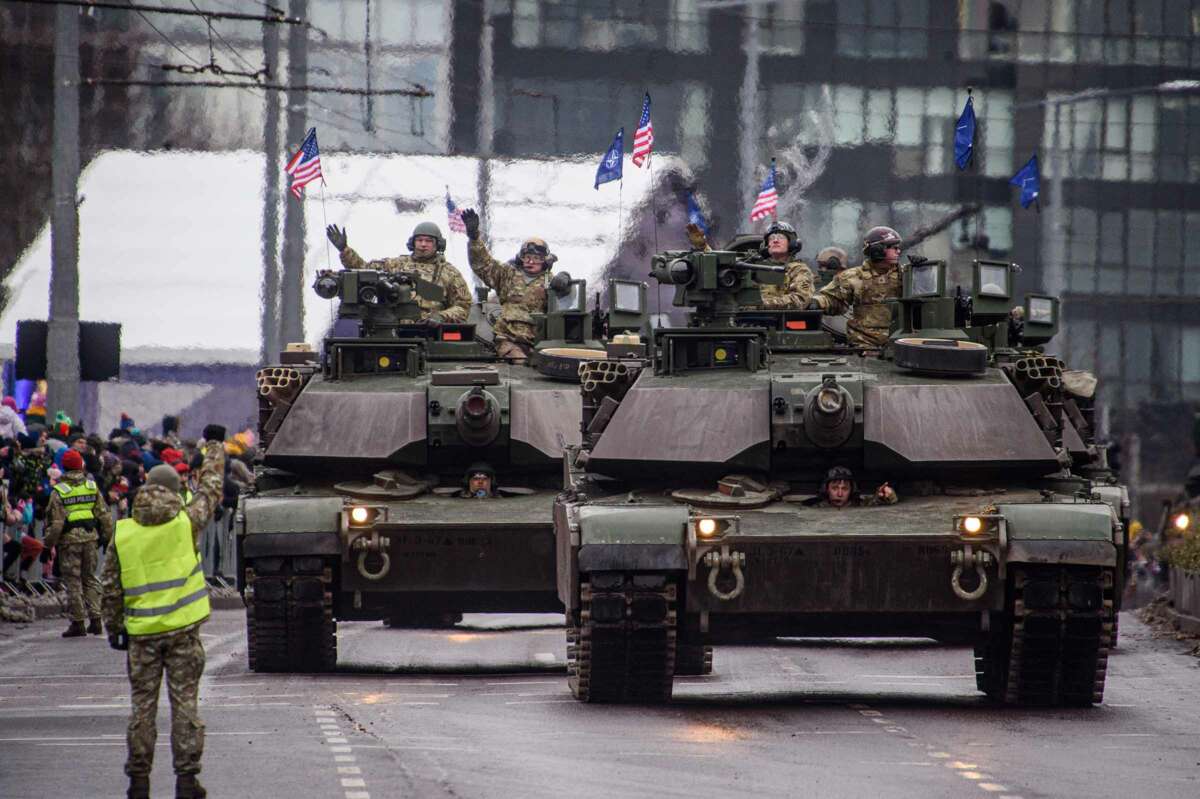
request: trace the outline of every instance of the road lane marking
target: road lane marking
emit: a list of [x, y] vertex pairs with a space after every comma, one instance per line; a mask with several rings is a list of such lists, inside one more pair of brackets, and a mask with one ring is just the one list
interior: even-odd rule
[[540, 653], [535, 653], [534, 660], [540, 663], [552, 663], [556, 661], [556, 657], [554, 653], [546, 652], [542, 652]]
[[346, 763], [351, 763], [356, 762], [356, 757], [353, 755], [334, 755], [335, 762]]
[[1008, 791], [1006, 787], [1002, 785], [990, 782], [982, 782], [978, 784], [981, 789], [990, 792], [1001, 792]]
[[340, 774], [355, 775], [361, 775], [361, 768], [356, 766], [338, 766], [336, 771]]
[[346, 788], [365, 788], [366, 786], [365, 780], [361, 778], [347, 777], [340, 780], [342, 786]]
[[331, 737], [326, 739], [326, 743], [333, 744], [348, 744], [348, 739], [344, 737]]

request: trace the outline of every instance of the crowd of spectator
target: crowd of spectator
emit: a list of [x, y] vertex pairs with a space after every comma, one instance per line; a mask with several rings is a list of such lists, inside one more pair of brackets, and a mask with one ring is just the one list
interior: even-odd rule
[[[3, 528], [3, 569], [0, 582], [11, 582], [19, 586], [32, 582], [55, 580], [55, 550], [44, 545], [47, 506], [53, 487], [64, 475], [63, 456], [70, 449], [81, 454], [85, 470], [97, 485], [115, 520], [127, 517], [136, 494], [145, 481], [147, 471], [159, 464], [168, 464], [179, 473], [185, 498], [194, 488], [192, 473], [203, 460], [198, 441], [180, 437], [178, 417], [163, 416], [158, 434], [148, 435], [126, 414], [122, 414], [118, 425], [105, 436], [88, 432], [61, 412], [48, 419], [42, 398], [36, 393], [23, 415], [12, 397], [4, 397], [0, 406], [0, 522]], [[224, 498], [215, 523], [230, 529], [240, 493], [253, 482], [254, 433], [247, 429], [224, 442], [227, 453]], [[222, 536], [214, 536], [211, 545], [215, 550], [202, 553], [209, 564], [220, 564]]]

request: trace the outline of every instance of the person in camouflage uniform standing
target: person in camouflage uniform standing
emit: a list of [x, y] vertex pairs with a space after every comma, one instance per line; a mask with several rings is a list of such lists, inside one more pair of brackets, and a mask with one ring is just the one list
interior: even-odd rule
[[70, 625], [62, 635], [67, 638], [101, 634], [99, 598], [99, 582], [96, 576], [98, 564], [98, 537], [102, 536], [106, 543], [113, 535], [113, 520], [100, 490], [95, 482], [84, 470], [84, 460], [79, 451], [71, 449], [64, 453], [62, 461], [65, 473], [61, 481], [54, 485], [47, 507], [47, 531], [44, 544], [47, 549], [57, 546], [60, 571], [66, 588]]
[[765, 256], [760, 262], [778, 266], [784, 266], [786, 270], [783, 283], [779, 285], [765, 285], [761, 286], [762, 304], [747, 309], [797, 310], [806, 308], [814, 293], [814, 277], [807, 263], [795, 257], [802, 247], [796, 229], [788, 223], [775, 221], [765, 232], [760, 250]]
[[131, 518], [120, 520], [102, 574], [102, 612], [110, 646], [127, 652], [127, 670], [131, 686], [132, 709], [127, 735], [128, 757], [124, 768], [130, 780], [127, 798], [149, 799], [149, 779], [157, 736], [156, 715], [162, 676], [165, 669], [172, 717], [171, 740], [177, 799], [190, 799], [208, 795], [198, 781], [205, 731], [198, 712], [199, 685], [206, 661], [199, 628], [209, 615], [208, 594], [198, 552], [201, 535], [222, 500], [225, 428], [210, 424], [204, 431], [203, 459], [196, 494], [186, 506], [181, 501], [179, 476], [173, 468], [162, 463], [149, 471], [146, 484], [136, 494]]
[[468, 255], [470, 268], [484, 284], [496, 291], [501, 307], [500, 317], [493, 326], [497, 355], [520, 364], [530, 355], [537, 338], [537, 329], [533, 314], [545, 313], [547, 309], [547, 293], [550, 283], [550, 272], [554, 260], [544, 240], [535, 237], [525, 240], [513, 262], [501, 263], [494, 258], [479, 237], [480, 218], [473, 209], [465, 209], [461, 214], [469, 241]]
[[870, 229], [864, 238], [864, 254], [866, 261], [861, 266], [843, 270], [813, 297], [809, 307], [833, 315], [851, 311], [847, 326], [847, 338], [852, 347], [879, 348], [888, 342], [892, 312], [885, 300], [899, 297], [901, 292], [901, 277], [899, 267], [899, 259], [902, 242], [900, 235], [891, 227], [880, 226]]
[[471, 302], [470, 291], [460, 271], [443, 256], [447, 242], [434, 222], [422, 222], [415, 227], [406, 245], [412, 254], [366, 261], [348, 244], [346, 230], [333, 225], [327, 227], [327, 237], [339, 252], [342, 265], [347, 269], [369, 269], [393, 273], [400, 272], [414, 273], [441, 287], [446, 293], [441, 303], [418, 296], [418, 301], [422, 311], [422, 322], [466, 322]]

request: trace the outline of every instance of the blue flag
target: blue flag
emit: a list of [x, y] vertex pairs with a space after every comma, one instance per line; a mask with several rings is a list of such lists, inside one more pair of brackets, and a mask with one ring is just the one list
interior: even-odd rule
[[1032, 203], [1037, 202], [1040, 191], [1040, 174], [1036, 153], [1008, 182], [1021, 188], [1020, 202], [1023, 208], [1027, 208]]
[[976, 125], [976, 119], [972, 97], [968, 96], [963, 110], [956, 124], [954, 143], [955, 160], [957, 167], [961, 170], [966, 168], [972, 157]]
[[624, 129], [622, 126], [617, 133], [610, 147], [606, 152], [599, 165], [596, 175], [594, 188], [598, 189], [601, 184], [622, 178], [623, 160], [623, 137]]
[[687, 209], [688, 223], [696, 225], [707, 237], [709, 233], [709, 228], [698, 203], [693, 193], [689, 191], [687, 195]]

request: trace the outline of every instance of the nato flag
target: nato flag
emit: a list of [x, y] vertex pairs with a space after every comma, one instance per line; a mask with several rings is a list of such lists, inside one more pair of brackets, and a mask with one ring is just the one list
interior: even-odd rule
[[622, 126], [617, 133], [610, 147], [606, 152], [598, 167], [595, 180], [594, 188], [598, 189], [601, 184], [622, 178], [623, 160], [623, 137], [624, 129]]
[[697, 226], [707, 236], [709, 233], [709, 229], [699, 205], [693, 193], [689, 191], [687, 195], [687, 208], [688, 222]]
[[957, 167], [961, 170], [966, 168], [971, 159], [973, 152], [973, 146], [976, 127], [976, 118], [973, 106], [973, 100], [969, 95], [963, 110], [956, 124], [954, 144], [955, 159]]
[[1020, 202], [1023, 208], [1027, 208], [1032, 203], [1038, 200], [1040, 189], [1040, 178], [1038, 161], [1036, 154], [1010, 179], [1009, 183], [1021, 188]]

